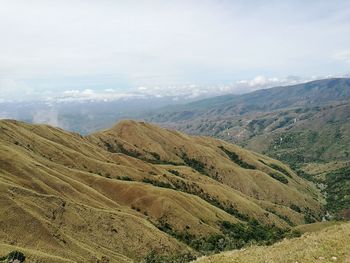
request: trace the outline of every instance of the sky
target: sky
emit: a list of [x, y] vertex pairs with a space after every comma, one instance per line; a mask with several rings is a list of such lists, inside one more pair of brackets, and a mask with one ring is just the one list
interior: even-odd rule
[[142, 95], [153, 96], [182, 95], [191, 97], [229, 93], [239, 93], [274, 85], [285, 85], [318, 78], [349, 75], [350, 71], [350, 0], [286, 0], [282, 1], [266, 0], [150, 0], [146, 1], [98, 0], [62, 0], [58, 1], [36, 0], [0, 0], [0, 101], [53, 98], [75, 99], [88, 98], [116, 98]]

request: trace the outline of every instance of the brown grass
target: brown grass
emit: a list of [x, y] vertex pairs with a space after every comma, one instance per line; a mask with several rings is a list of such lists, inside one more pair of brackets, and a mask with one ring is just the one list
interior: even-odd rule
[[[219, 221], [239, 222], [236, 217], [209, 203], [203, 198], [203, 193], [226, 206], [232, 205], [241, 212], [264, 223], [287, 227], [287, 222], [265, 209], [273, 207], [279, 213], [289, 217], [294, 224], [303, 224], [303, 215], [290, 209], [289, 204], [296, 204], [302, 208], [307, 207], [316, 214], [320, 212], [317, 193], [314, 187], [298, 177], [280, 162], [221, 141], [203, 137], [191, 137], [174, 131], [164, 130], [148, 124], [126, 121], [120, 123], [112, 129], [86, 137], [44, 125], [31, 125], [14, 121], [0, 121], [0, 253], [5, 254], [15, 247], [19, 247], [27, 253], [31, 262], [96, 262], [106, 255], [111, 262], [122, 262], [139, 261], [152, 250], [165, 254], [174, 254], [192, 250], [183, 243], [156, 228], [163, 222], [169, 223], [174, 231], [186, 231], [199, 237], [219, 232]], [[258, 160], [281, 165], [293, 175], [288, 185], [283, 184], [266, 175], [273, 170]], [[234, 163], [218, 148], [220, 144], [237, 153], [243, 160], [256, 166], [257, 170], [247, 170]], [[207, 176], [184, 164], [182, 153], [203, 163]], [[116, 148], [122, 145], [126, 150], [139, 153], [137, 158], [106, 148], [105, 142]], [[161, 188], [144, 182], [144, 178], [170, 185], [174, 189]], [[162, 164], [155, 164], [155, 153], [159, 155]], [[175, 170], [179, 172], [179, 176], [168, 171]], [[120, 180], [126, 177], [133, 181]], [[180, 165], [166, 164], [172, 162]]]

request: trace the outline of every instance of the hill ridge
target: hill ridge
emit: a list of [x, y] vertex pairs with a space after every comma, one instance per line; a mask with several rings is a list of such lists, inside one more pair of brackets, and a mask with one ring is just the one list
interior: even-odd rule
[[[275, 227], [286, 230], [310, 220], [319, 220], [322, 214], [316, 189], [282, 163], [259, 154], [250, 152], [225, 142], [205, 137], [191, 137], [175, 131], [167, 130], [143, 122], [123, 121], [111, 128], [85, 137], [45, 125], [30, 125], [19, 121], [0, 120], [0, 169], [1, 221], [4, 227], [0, 235], [0, 248], [13, 245], [31, 250], [39, 250], [52, 255], [80, 262], [96, 262], [106, 257], [112, 262], [139, 260], [148, 256], [152, 251], [168, 256], [189, 257], [181, 254], [188, 253], [195, 255], [218, 245], [208, 237], [228, 235], [222, 224], [234, 225], [245, 224], [250, 225], [251, 220], [258, 220], [258, 227], [265, 231], [276, 231]], [[36, 247], [30, 244], [35, 240], [33, 235], [42, 237], [42, 241], [35, 241]], [[37, 255], [30, 254], [31, 258], [43, 258], [43, 254]], [[120, 244], [115, 240], [124, 240]], [[99, 250], [101, 246], [106, 250]]]

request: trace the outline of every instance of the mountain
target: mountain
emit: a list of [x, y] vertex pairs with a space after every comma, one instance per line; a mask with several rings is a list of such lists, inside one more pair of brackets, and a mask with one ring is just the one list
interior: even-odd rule
[[[320, 220], [323, 214], [322, 199], [314, 185], [295, 174], [288, 166], [271, 158], [223, 141], [207, 137], [189, 136], [176, 131], [163, 129], [143, 122], [122, 121], [110, 129], [85, 136], [44, 125], [32, 125], [12, 120], [1, 120], [0, 125], [0, 194], [1, 210], [0, 253], [4, 255], [19, 249], [25, 253], [29, 262], [186, 262], [202, 254], [243, 247], [247, 243], [270, 244], [287, 236], [296, 235], [291, 227]], [[231, 235], [232, 229], [243, 235], [244, 239]]]
[[259, 90], [249, 93], [241, 95], [226, 95], [202, 100], [182, 105], [177, 105], [168, 107], [159, 112], [158, 110], [149, 119], [160, 122], [188, 121], [197, 119], [201, 117], [205, 118], [214, 117], [226, 117], [234, 115], [242, 115], [253, 112], [267, 112], [285, 108], [289, 108], [310, 107], [337, 102], [348, 101], [350, 98], [350, 78], [336, 78], [330, 79], [319, 80], [291, 86], [285, 86]]
[[[258, 152], [287, 163], [302, 176], [314, 181], [323, 188], [325, 193], [330, 193], [333, 197], [328, 196], [329, 203], [328, 207], [335, 213], [348, 214], [350, 210], [349, 202], [346, 198], [350, 192], [346, 167], [350, 167], [350, 78], [345, 78], [319, 80], [291, 86], [271, 88], [237, 96], [233, 95], [217, 97], [183, 105], [176, 108], [170, 107], [161, 110], [145, 118], [146, 120], [157, 123], [162, 126], [177, 129], [190, 134], [212, 136], [226, 141], [235, 143], [247, 149]], [[327, 164], [327, 172], [319, 173], [311, 168]], [[339, 196], [338, 192], [345, 193], [345, 199]], [[338, 207], [338, 211], [334, 211], [334, 207]], [[338, 175], [334, 181], [334, 174]]]
[[258, 247], [254, 246], [245, 250], [228, 252], [208, 257], [201, 258], [194, 262], [198, 263], [224, 263], [228, 262], [245, 263], [260, 263], [267, 262], [276, 263], [299, 262], [350, 262], [350, 243], [347, 241], [350, 234], [350, 223], [345, 223], [343, 224], [323, 229], [323, 230], [307, 234], [300, 238], [289, 240], [285, 240], [270, 247]]
[[251, 150], [263, 153], [294, 165], [316, 162], [342, 161], [350, 159], [349, 145], [350, 141], [349, 133], [350, 123], [350, 79], [326, 79], [293, 86], [272, 88], [238, 96], [219, 97], [185, 105], [174, 111], [167, 109], [148, 118], [149, 121], [157, 122], [164, 126], [172, 127], [191, 134], [198, 134], [212, 136], [239, 144]]

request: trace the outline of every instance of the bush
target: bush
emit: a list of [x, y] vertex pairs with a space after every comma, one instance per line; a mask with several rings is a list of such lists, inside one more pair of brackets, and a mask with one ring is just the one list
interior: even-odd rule
[[164, 262], [171, 263], [181, 263], [190, 262], [196, 259], [196, 257], [190, 253], [186, 253], [178, 254], [170, 256], [166, 255], [161, 255], [156, 252], [153, 250], [146, 256], [143, 262], [146, 263], [166, 263]]
[[170, 170], [167, 171], [177, 176], [180, 176], [180, 173], [178, 171], [170, 169]]
[[189, 158], [186, 153], [183, 153], [182, 158], [184, 160], [185, 164], [189, 166], [200, 173], [205, 174], [203, 175], [208, 175], [205, 169], [205, 165], [201, 162], [195, 159]]
[[275, 179], [285, 184], [288, 184], [289, 181], [283, 176], [278, 173], [269, 173], [270, 176]]
[[237, 164], [243, 168], [248, 169], [256, 169], [256, 167], [255, 166], [248, 163], [244, 161], [234, 152], [228, 150], [222, 146], [219, 146], [220, 149], [225, 152], [225, 153], [230, 159], [232, 161]]
[[118, 180], [129, 181], [133, 181], [133, 179], [128, 176], [118, 176], [117, 178]]
[[174, 188], [170, 183], [166, 182], [153, 180], [146, 178], [145, 177], [142, 181], [142, 182], [154, 185], [155, 186], [165, 188], [174, 189]]
[[267, 165], [276, 170], [291, 178], [292, 178], [291, 174], [285, 169], [282, 167], [276, 164], [272, 163], [271, 164], [267, 164]]
[[16, 261], [14, 260], [18, 260], [20, 262], [24, 262], [26, 258], [24, 254], [22, 252], [18, 251], [13, 251], [11, 252], [7, 255], [8, 256], [2, 257], [0, 258], [0, 262], [6, 263], [10, 263]]

